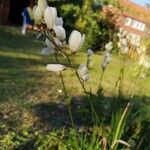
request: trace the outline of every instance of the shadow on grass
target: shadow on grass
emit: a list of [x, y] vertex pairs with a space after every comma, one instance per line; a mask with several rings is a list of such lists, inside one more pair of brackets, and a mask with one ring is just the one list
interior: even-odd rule
[[15, 28], [11, 30], [12, 27], [1, 27], [0, 25], [0, 49], [2, 49], [2, 47], [6, 51], [10, 49], [14, 51], [15, 52], [21, 52], [30, 53], [34, 53], [34, 51], [31, 52], [30, 50], [33, 49], [37, 49], [35, 48], [41, 47], [41, 42], [35, 39], [35, 35], [30, 34], [32, 33], [25, 35], [27, 36], [22, 36], [20, 32], [19, 28]]
[[28, 58], [20, 58], [16, 56], [17, 57], [4, 56], [0, 56], [0, 69], [13, 69], [20, 70], [18, 69], [22, 70], [33, 66], [37, 67], [35, 66], [39, 65], [43, 65], [43, 61], [41, 60], [37, 60], [33, 58], [34, 59]]
[[[34, 105], [32, 109], [34, 114], [39, 118], [42, 123], [46, 124], [46, 126], [51, 128], [52, 129], [57, 129], [67, 127], [71, 127], [72, 125], [70, 119], [68, 110], [68, 106], [64, 103], [58, 103], [50, 102], [48, 103], [40, 103], [36, 105]], [[126, 99], [116, 99], [116, 97], [104, 97], [100, 98], [96, 96], [93, 95], [93, 99], [92, 103], [101, 123], [104, 123], [107, 127], [107, 124], [110, 124], [112, 118], [112, 113], [115, 113], [125, 109], [126, 106], [129, 101]], [[86, 97], [74, 97], [70, 106], [71, 108], [73, 119], [76, 127], [83, 127], [81, 126], [88, 127], [93, 126], [96, 122], [96, 117], [92, 113], [91, 106], [88, 101]], [[141, 109], [144, 105], [149, 105], [150, 107], [150, 98], [148, 97], [136, 97], [131, 100], [131, 102], [133, 105], [132, 110], [133, 114]]]

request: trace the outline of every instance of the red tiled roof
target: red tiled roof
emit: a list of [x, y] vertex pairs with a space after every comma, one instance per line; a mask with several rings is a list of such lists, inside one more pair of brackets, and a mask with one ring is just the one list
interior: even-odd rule
[[138, 30], [133, 28], [130, 26], [128, 26], [124, 25], [124, 19], [127, 17], [129, 17], [133, 19], [141, 22], [145, 24], [150, 24], [150, 10], [146, 10], [145, 7], [143, 7], [132, 2], [128, 0], [120, 0], [120, 9], [116, 8], [111, 5], [107, 5], [103, 7], [102, 14], [107, 16], [108, 15], [110, 14], [110, 18], [109, 18], [111, 22], [113, 22], [116, 26], [121, 27], [131, 33], [142, 36], [146, 36], [147, 34], [147, 30], [143, 31]]
[[123, 14], [126, 14], [124, 15], [129, 16], [133, 18], [142, 22], [149, 23], [150, 23], [150, 10], [148, 10], [143, 6], [141, 6], [135, 3], [130, 0], [120, 0], [120, 5], [122, 6]]

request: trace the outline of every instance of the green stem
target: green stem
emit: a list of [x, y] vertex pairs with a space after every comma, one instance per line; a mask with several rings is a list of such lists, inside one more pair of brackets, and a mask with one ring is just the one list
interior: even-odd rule
[[105, 71], [102, 71], [102, 73], [100, 75], [99, 83], [97, 93], [99, 93], [99, 92], [102, 88], [102, 82]]
[[[64, 80], [63, 77], [61, 70], [60, 73], [59, 71], [62, 83], [65, 96], [66, 99], [68, 97], [67, 94], [67, 93]], [[55, 58], [58, 64], [59, 64], [59, 61], [57, 57], [57, 54], [55, 54]]]
[[77, 77], [85, 93], [88, 98], [89, 102], [91, 106], [91, 108], [93, 111], [98, 122], [99, 123], [100, 123], [98, 117], [97, 113], [94, 108], [94, 106], [92, 102], [92, 96], [91, 98], [92, 93], [91, 92], [93, 91], [90, 91], [90, 96], [88, 93], [84, 85], [84, 81], [83, 83], [82, 81], [77, 70], [74, 65], [71, 61], [69, 57], [68, 56], [67, 54], [66, 57], [69, 63], [74, 70]]
[[[55, 43], [53, 40], [52, 36], [50, 35], [44, 34], [46, 37], [47, 38], [53, 43], [59, 52], [61, 52], [61, 53], [67, 60], [69, 64], [74, 70], [79, 82], [85, 93], [88, 98], [89, 101], [92, 108], [93, 109], [94, 108], [93, 104], [89, 98], [89, 95], [83, 83], [82, 82], [82, 81], [77, 70], [75, 66], [71, 61], [68, 55], [66, 54], [68, 53], [63, 52]], [[97, 116], [96, 110], [95, 112], [94, 110], [95, 116]]]
[[134, 83], [132, 90], [133, 88], [133, 90], [131, 94], [130, 98], [131, 100], [134, 96], [135, 92], [135, 88], [137, 84], [140, 79], [140, 78], [141, 73], [143, 68], [142, 64], [139, 70], [138, 75], [138, 76], [135, 82]]
[[118, 139], [120, 130], [125, 117], [126, 117], [127, 112], [131, 104], [130, 102], [129, 102], [126, 107], [122, 115], [117, 128], [116, 132], [115, 137], [111, 146], [111, 150], [113, 150], [116, 144], [116, 140], [120, 140]]
[[[68, 101], [68, 95], [66, 89], [65, 84], [62, 73], [60, 71], [60, 75], [62, 83], [65, 96], [65, 97], [67, 100], [67, 104], [70, 118], [71, 122], [73, 128], [75, 128], [75, 127], [72, 114], [71, 111], [70, 105]], [[59, 61], [57, 57], [57, 53], [55, 56], [55, 58], [57, 62], [58, 64], [59, 62]]]

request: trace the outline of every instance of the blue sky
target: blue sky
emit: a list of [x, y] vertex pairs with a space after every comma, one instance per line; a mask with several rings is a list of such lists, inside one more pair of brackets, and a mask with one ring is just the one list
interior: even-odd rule
[[146, 5], [144, 4], [149, 3], [150, 5], [150, 0], [132, 0], [132, 1], [137, 3], [141, 5]]

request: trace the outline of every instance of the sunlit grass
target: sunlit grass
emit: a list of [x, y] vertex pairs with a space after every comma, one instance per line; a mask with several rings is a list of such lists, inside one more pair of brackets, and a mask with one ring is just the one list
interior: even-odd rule
[[[60, 74], [48, 72], [45, 68], [47, 63], [56, 63], [56, 62], [53, 56], [47, 57], [42, 57], [40, 54], [41, 49], [44, 47], [44, 43], [43, 39], [39, 40], [35, 40], [35, 36], [30, 34], [26, 35], [25, 37], [21, 36], [20, 32], [18, 29], [11, 27], [1, 27], [0, 30], [1, 34], [0, 35], [0, 69], [1, 75], [0, 79], [1, 81], [0, 87], [1, 91], [0, 100], [15, 99], [19, 99], [36, 100], [40, 101], [41, 99], [46, 100], [56, 100], [61, 94], [57, 91], [62, 88], [59, 75]], [[115, 84], [119, 77], [119, 72], [122, 65], [121, 57], [114, 55], [111, 63], [108, 67], [104, 75], [103, 85], [105, 94], [111, 96], [114, 88]], [[101, 70], [100, 65], [103, 57], [102, 54], [96, 53], [93, 57], [92, 64], [90, 67], [91, 81], [91, 85], [94, 93], [96, 92], [99, 81]], [[65, 82], [67, 89], [70, 94], [75, 96], [83, 94], [79, 83], [74, 74], [73, 70], [69, 69], [63, 72]], [[124, 94], [128, 95], [133, 82], [137, 78], [133, 76], [134, 72], [134, 69], [130, 62], [127, 62], [125, 71], [126, 73], [123, 84], [124, 84]], [[137, 94], [148, 96], [150, 95], [150, 77], [148, 76], [147, 78], [140, 80], [139, 84], [136, 87]], [[73, 62], [75, 63], [77, 67], [82, 63], [86, 63], [86, 52], [80, 52], [73, 57], [72, 58]], [[62, 63], [66, 63], [61, 57], [60, 60]], [[86, 88], [89, 89], [88, 83]]]

